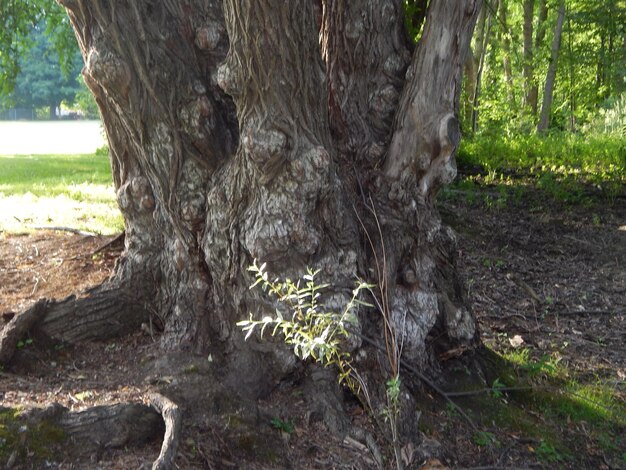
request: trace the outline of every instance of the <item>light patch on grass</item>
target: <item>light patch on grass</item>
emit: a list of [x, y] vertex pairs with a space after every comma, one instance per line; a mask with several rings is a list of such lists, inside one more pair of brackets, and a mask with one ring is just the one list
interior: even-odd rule
[[626, 426], [626, 405], [623, 400], [619, 400], [619, 394], [616, 388], [608, 384], [599, 383], [583, 384], [576, 381], [570, 381], [566, 386], [565, 391], [571, 399], [570, 403], [565, 402], [559, 404], [559, 411], [577, 420], [594, 421], [592, 420], [612, 421], [622, 426]]
[[124, 229], [123, 220], [114, 200], [107, 202], [100, 202], [83, 199], [79, 200], [63, 195], [52, 197], [46, 197], [36, 196], [30, 193], [6, 196], [0, 192], [0, 230], [12, 233], [18, 233], [30, 231], [35, 227], [56, 226], [63, 226], [103, 234], [119, 233]]
[[61, 226], [105, 234], [117, 233], [123, 230], [123, 220], [117, 206], [108, 159], [105, 154], [88, 155], [0, 156], [0, 230], [13, 233], [33, 230], [33, 227]]

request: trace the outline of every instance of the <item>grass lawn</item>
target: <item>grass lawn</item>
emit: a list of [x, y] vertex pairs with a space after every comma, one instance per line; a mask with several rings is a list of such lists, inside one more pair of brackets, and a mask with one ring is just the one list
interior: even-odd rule
[[110, 234], [123, 230], [123, 222], [116, 203], [107, 154], [100, 153], [87, 155], [0, 155], [0, 231], [13, 232], [23, 232], [40, 226], [63, 226], [97, 233]]

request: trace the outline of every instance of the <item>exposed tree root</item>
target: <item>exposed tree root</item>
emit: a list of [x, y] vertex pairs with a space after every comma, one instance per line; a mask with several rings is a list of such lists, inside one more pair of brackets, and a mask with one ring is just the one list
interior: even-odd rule
[[[34, 408], [18, 415], [14, 422], [6, 424], [9, 431], [19, 432], [25, 437], [14, 444], [18, 447], [12, 450], [12, 455], [26, 454], [20, 448], [29, 449], [33, 444], [28, 438], [40, 440], [47, 436], [48, 441], [38, 442], [36, 446], [48, 448], [50, 452], [62, 445], [64, 452], [56, 454], [65, 459], [77, 459], [81, 457], [98, 457], [105, 450], [142, 445], [163, 435], [163, 423], [161, 417], [150, 406], [134, 403], [122, 403], [108, 406], [96, 406], [83, 411], [73, 412], [58, 404], [42, 409]], [[0, 466], [9, 463], [0, 461]]]
[[86, 292], [83, 297], [70, 296], [60, 301], [51, 300], [43, 298], [27, 309], [13, 317], [9, 323], [0, 331], [0, 364], [6, 364], [12, 359], [19, 341], [30, 331], [39, 338], [56, 342], [75, 343], [92, 340], [102, 340], [129, 334], [140, 327], [143, 322], [147, 322], [150, 317], [144, 305], [134, 299], [124, 290], [110, 286], [105, 283]]
[[92, 340], [101, 340], [128, 334], [140, 327], [141, 323], [148, 320], [149, 315], [145, 307], [124, 290], [108, 286], [106, 283], [89, 291], [82, 297], [70, 296], [60, 301], [51, 301], [47, 303], [45, 315], [40, 323], [34, 324], [34, 333], [58, 341], [70, 343]]
[[14, 354], [18, 343], [35, 324], [41, 320], [48, 308], [49, 301], [46, 299], [41, 299], [26, 311], [13, 317], [9, 323], [0, 331], [0, 364], [6, 364], [10, 361]]
[[159, 393], [152, 393], [149, 398], [150, 405], [160, 413], [165, 423], [165, 433], [161, 450], [159, 456], [152, 466], [152, 470], [168, 470], [172, 469], [180, 437], [182, 421], [182, 413], [178, 406], [173, 402]]
[[96, 450], [101, 451], [106, 449], [140, 445], [158, 437], [163, 431], [163, 425], [159, 416], [149, 407], [139, 404], [117, 404], [113, 405], [93, 407], [81, 412], [71, 412], [65, 411], [57, 422], [79, 449], [87, 449], [97, 446]]

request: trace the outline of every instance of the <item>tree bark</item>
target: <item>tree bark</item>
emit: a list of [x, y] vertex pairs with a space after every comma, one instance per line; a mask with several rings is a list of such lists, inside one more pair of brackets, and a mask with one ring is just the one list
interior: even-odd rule
[[[474, 346], [478, 333], [455, 267], [455, 234], [442, 224], [433, 200], [439, 188], [455, 177], [454, 153], [461, 137], [457, 118], [461, 73], [481, 1], [430, 2], [421, 39], [411, 56], [404, 26], [402, 0], [312, 1], [308, 0], [227, 0], [220, 2], [167, 2], [107, 0], [58, 0], [67, 8], [86, 63], [83, 74], [97, 101], [108, 136], [114, 183], [126, 226], [125, 249], [112, 279], [96, 291], [105, 297], [101, 311], [128, 312], [133, 321], [153, 315], [163, 327], [161, 346], [166, 350], [185, 350], [212, 355], [221, 366], [223, 385], [253, 399], [267, 393], [298, 366], [291, 353], [279, 343], [247, 342], [235, 323], [245, 317], [272, 314], [278, 305], [260, 292], [247, 288], [253, 281], [246, 268], [256, 259], [267, 264], [270, 274], [298, 279], [309, 266], [320, 270], [319, 280], [330, 285], [320, 301], [328, 311], [342, 310], [350, 298], [356, 277], [372, 282], [382, 312], [359, 310], [359, 321], [345, 348], [368, 352], [359, 367], [381, 401], [390, 367], [380, 365], [381, 352], [361, 342], [362, 336], [382, 345], [390, 333], [400, 359], [437, 374], [437, 353], [459, 345]], [[63, 318], [72, 318], [83, 307], [92, 311], [86, 298]], [[112, 305], [105, 292], [128, 292]], [[44, 330], [50, 332], [57, 316], [44, 319]], [[95, 330], [107, 330], [105, 324], [96, 323]]]
[[551, 48], [551, 56], [546, 78], [545, 86], [540, 118], [537, 128], [537, 132], [540, 133], [547, 131], [549, 124], [557, 66], [559, 52], [563, 25], [565, 17], [565, 1], [561, 0], [558, 11], [558, 15]]
[[[38, 443], [50, 453], [55, 464], [66, 464], [81, 458], [95, 457], [108, 450], [142, 445], [163, 435], [163, 420], [159, 414], [149, 406], [136, 403], [122, 403], [117, 405], [97, 406], [81, 411], [71, 411], [65, 407], [57, 404], [44, 408], [33, 408], [21, 411], [14, 420], [6, 424], [6, 431], [22, 438], [3, 443], [10, 449], [15, 457], [23, 455], [23, 460], [18, 457], [12, 464], [18, 464], [18, 468], [45, 468], [44, 462], [32, 461], [38, 457], [29, 457], [28, 447], [33, 444], [26, 437], [28, 432], [38, 437]], [[0, 412], [17, 411], [0, 407]], [[4, 468], [12, 468], [9, 464]], [[35, 467], [38, 463], [42, 467]]]

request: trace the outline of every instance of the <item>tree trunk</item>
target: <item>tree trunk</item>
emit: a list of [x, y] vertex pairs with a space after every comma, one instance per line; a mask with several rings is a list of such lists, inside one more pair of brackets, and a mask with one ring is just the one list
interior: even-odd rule
[[[479, 49], [478, 62], [478, 66], [475, 78], [474, 92], [472, 106], [472, 117], [471, 121], [472, 127], [472, 132], [476, 133], [478, 124], [479, 104], [481, 89], [482, 78], [491, 32], [493, 14], [490, 10], [487, 14], [486, 27], [481, 39], [481, 44]], [[484, 6], [483, 11], [487, 9]]]
[[[536, 56], [543, 46], [546, 29], [546, 23], [548, 12], [548, 7], [547, 0], [540, 0], [539, 5], [539, 10], [533, 51]], [[532, 63], [532, 82], [529, 93], [528, 100], [533, 116], [537, 116], [538, 104], [538, 85], [534, 71], [536, 67], [534, 63]]]
[[561, 0], [559, 6], [558, 15], [551, 48], [551, 56], [546, 78], [545, 86], [540, 118], [537, 128], [538, 134], [548, 130], [554, 87], [556, 75], [558, 58], [560, 47], [562, 30], [565, 17], [565, 1]]
[[507, 0], [500, 0], [500, 26], [503, 30], [502, 37], [503, 63], [504, 75], [507, 92], [507, 98], [514, 109], [516, 108], [515, 89], [514, 89], [512, 68], [511, 63], [511, 37], [508, 24], [508, 4]]
[[533, 63], [533, 36], [534, 0], [524, 0], [523, 5], [523, 66], [524, 88], [524, 104], [532, 113], [531, 100], [531, 92], [533, 84], [533, 72], [534, 68]]
[[[298, 366], [285, 346], [245, 340], [235, 322], [273, 312], [277, 306], [258, 291], [247, 288], [253, 281], [246, 268], [256, 259], [267, 264], [271, 274], [298, 279], [309, 266], [320, 270], [319, 279], [331, 286], [323, 297], [324, 308], [341, 310], [349, 299], [357, 276], [375, 284], [382, 314], [361, 309], [350, 347], [367, 350], [362, 363], [355, 364], [381, 401], [391, 365], [378, 365], [382, 353], [361, 338], [383, 345], [388, 326], [397, 344], [403, 344], [400, 360], [431, 374], [437, 374], [437, 354], [450, 348], [476, 345], [477, 331], [455, 268], [455, 236], [442, 222], [433, 203], [437, 190], [455, 177], [454, 154], [460, 138], [457, 114], [462, 68], [481, 1], [430, 2], [421, 40], [411, 56], [405, 33], [402, 0], [292, 0], [225, 0], [223, 7], [217, 2], [168, 2], [105, 0], [59, 0], [67, 9], [85, 59], [84, 78], [96, 98], [108, 136], [115, 187], [126, 226], [126, 246], [113, 278], [96, 293], [116, 295], [115, 313], [124, 312], [120, 302], [155, 319], [162, 328], [162, 348], [212, 354], [222, 367], [222, 383], [253, 399], [267, 393]], [[107, 336], [104, 325], [92, 337]], [[42, 333], [57, 334], [44, 326]]]

